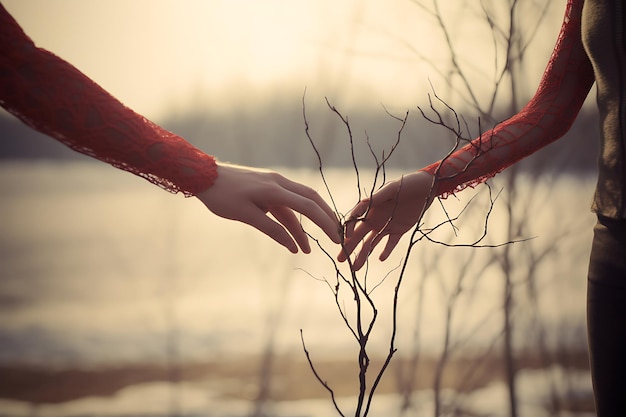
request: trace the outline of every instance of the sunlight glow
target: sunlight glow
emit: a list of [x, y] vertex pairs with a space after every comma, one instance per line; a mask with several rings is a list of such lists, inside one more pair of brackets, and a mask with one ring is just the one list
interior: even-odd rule
[[[87, 2], [80, 0], [4, 0], [3, 4], [38, 45], [48, 49], [72, 63], [126, 104], [149, 117], [157, 117], [174, 108], [185, 108], [193, 97], [225, 109], [242, 102], [280, 94], [301, 95], [304, 88], [346, 103], [355, 102], [403, 108], [412, 107], [429, 93], [429, 82], [443, 76], [449, 54], [442, 42], [443, 37], [429, 13], [408, 0], [351, 0], [339, 2], [331, 0], [229, 0], [158, 0]], [[477, 11], [465, 10], [456, 2], [441, 1], [452, 26], [467, 32], [455, 36], [466, 44], [460, 52], [476, 69], [477, 80], [488, 78], [494, 59], [479, 52], [492, 40], [475, 30], [467, 31], [467, 17]], [[539, 43], [534, 54], [539, 63], [532, 80], [537, 80], [558, 32], [562, 6], [558, 3], [554, 8], [554, 23], [543, 35], [548, 41]]]

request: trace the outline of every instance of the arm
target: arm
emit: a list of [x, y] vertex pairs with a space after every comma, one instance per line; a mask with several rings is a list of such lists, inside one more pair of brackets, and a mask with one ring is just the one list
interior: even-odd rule
[[211, 186], [217, 174], [215, 160], [194, 147], [182, 138], [163, 129], [125, 106], [73, 66], [55, 55], [36, 46], [4, 8], [0, 6], [0, 104], [8, 111], [33, 128], [60, 141], [73, 149], [138, 175], [171, 192], [181, 192], [189, 196]]
[[[519, 113], [494, 127], [448, 157], [416, 172], [389, 183], [370, 198], [359, 203], [351, 213], [352, 222], [347, 230], [343, 248], [337, 259], [344, 261], [362, 240], [363, 246], [354, 263], [357, 269], [361, 267], [374, 247], [387, 235], [389, 239], [379, 259], [385, 260], [396, 246], [402, 235], [414, 226], [421, 217], [433, 198], [448, 195], [482, 182], [565, 134], [575, 119], [594, 81], [593, 69], [583, 47], [581, 36], [581, 20], [583, 0], [569, 0], [560, 34], [535, 95]], [[354, 226], [355, 220], [365, 216], [365, 221], [360, 221]]]
[[576, 118], [594, 82], [593, 68], [582, 44], [581, 31], [582, 0], [569, 0], [567, 6], [563, 25], [552, 55], [535, 94], [522, 110], [512, 117], [484, 133], [443, 161], [437, 162], [423, 169], [436, 177], [434, 194], [445, 196], [467, 187], [481, 183], [511, 165], [563, 136], [569, 129]]
[[[314, 190], [289, 180], [277, 174], [244, 167], [235, 167], [216, 163], [215, 159], [196, 148], [181, 137], [169, 132], [125, 106], [73, 66], [50, 52], [36, 47], [0, 3], [0, 105], [33, 128], [60, 141], [75, 150], [140, 176], [168, 191], [197, 197], [213, 212], [222, 217], [247, 223], [263, 232], [292, 252], [297, 252], [296, 242], [304, 252], [309, 252], [308, 240], [294, 212], [299, 212], [312, 220], [332, 239], [338, 243], [336, 217], [330, 208]], [[268, 211], [277, 221], [267, 216]]]

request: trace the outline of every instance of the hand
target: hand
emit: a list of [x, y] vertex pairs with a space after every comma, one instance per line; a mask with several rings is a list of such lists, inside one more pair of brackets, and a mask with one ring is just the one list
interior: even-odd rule
[[[338, 220], [333, 211], [317, 192], [306, 186], [290, 180], [275, 172], [233, 165], [218, 163], [218, 177], [211, 187], [196, 195], [210, 211], [221, 217], [246, 223], [258, 229], [295, 254], [299, 246], [305, 254], [310, 252], [309, 240], [294, 211], [302, 214], [310, 219], [326, 233], [333, 242], [340, 243]], [[277, 221], [270, 218], [267, 213], [271, 214]]]
[[375, 247], [384, 237], [388, 235], [387, 243], [379, 258], [382, 262], [389, 256], [398, 243], [403, 234], [412, 228], [420, 219], [432, 201], [431, 191], [433, 186], [434, 177], [426, 172], [419, 171], [407, 175], [388, 183], [369, 198], [363, 199], [351, 212], [346, 224], [344, 245], [337, 258], [341, 262], [345, 261], [352, 253], [362, 240], [362, 248], [353, 263], [354, 270], [359, 270]]

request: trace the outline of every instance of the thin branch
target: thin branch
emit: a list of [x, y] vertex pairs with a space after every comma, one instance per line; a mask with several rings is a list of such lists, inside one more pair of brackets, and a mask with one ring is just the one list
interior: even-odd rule
[[[309, 235], [331, 262], [335, 270], [336, 281], [334, 285], [326, 279], [317, 279], [325, 282], [333, 293], [336, 305], [343, 320], [358, 344], [358, 373], [359, 389], [356, 406], [356, 417], [364, 417], [368, 415], [375, 394], [383, 377], [397, 350], [399, 294], [405, 275], [412, 250], [417, 243], [423, 240], [451, 247], [499, 247], [513, 242], [490, 245], [481, 244], [487, 234], [490, 215], [497, 197], [493, 198], [489, 187], [490, 206], [486, 214], [482, 235], [474, 241], [466, 244], [438, 242], [430, 236], [433, 232], [444, 225], [451, 224], [456, 234], [456, 227], [453, 223], [462, 215], [473, 200], [467, 203], [455, 217], [451, 219], [446, 210], [446, 220], [426, 229], [422, 223], [424, 211], [421, 212], [411, 234], [404, 257], [399, 265], [391, 270], [372, 288], [368, 288], [369, 259], [366, 264], [365, 273], [361, 278], [354, 268], [351, 258], [347, 256], [347, 267], [350, 274], [343, 274], [336, 260], [321, 244], [318, 240]], [[372, 294], [390, 275], [399, 269], [393, 291], [391, 325], [388, 352], [383, 363], [376, 373], [371, 386], [368, 386], [367, 374], [370, 370], [370, 360], [368, 352], [368, 344], [378, 318], [378, 310]], [[426, 120], [441, 126], [455, 135], [455, 144], [453, 148], [443, 160], [448, 159], [461, 143], [470, 143], [477, 148], [476, 157], [483, 151], [482, 138], [473, 143], [462, 135], [463, 129], [469, 132], [467, 121], [433, 91], [433, 96], [429, 95], [430, 105], [434, 117], [427, 116], [421, 108], [420, 111]], [[401, 141], [408, 117], [408, 111], [402, 119], [387, 112], [391, 117], [400, 122], [395, 142], [387, 152], [383, 151], [381, 157], [376, 153], [366, 132], [366, 144], [376, 164], [376, 168], [369, 195], [375, 194], [381, 174], [383, 186], [386, 178], [385, 169], [386, 165]], [[355, 145], [350, 124], [347, 118], [326, 99], [327, 104], [331, 111], [337, 115], [346, 127], [351, 150], [353, 168], [356, 172], [359, 201], [361, 201], [361, 181], [355, 154]], [[351, 294], [355, 309], [354, 324], [351, 324], [346, 308], [339, 296], [342, 285], [346, 285]], [[317, 379], [330, 392], [337, 409], [334, 393], [314, 368], [303, 339], [303, 346], [311, 367]], [[454, 116], [455, 123], [450, 125], [435, 105], [433, 98]], [[341, 231], [345, 232], [346, 225], [352, 221], [361, 221], [367, 217], [372, 203], [371, 198], [365, 214], [358, 219], [349, 219], [341, 222]], [[319, 168], [323, 176], [323, 167], [320, 155], [309, 133], [305, 115], [306, 135], [318, 156]], [[398, 201], [397, 197], [388, 222], [395, 218]], [[476, 158], [472, 158], [462, 170], [467, 170]], [[435, 172], [435, 182], [430, 186], [435, 187], [440, 167]], [[378, 232], [381, 237], [386, 226], [385, 224]], [[401, 178], [398, 192], [402, 187], [404, 178]], [[460, 293], [460, 285], [456, 293]], [[333, 196], [327, 185], [328, 192]], [[430, 194], [434, 193], [431, 187]]]
[[329, 393], [334, 406], [337, 412], [343, 417], [345, 417], [338, 404], [336, 400], [334, 391], [333, 391], [325, 380], [323, 380], [317, 371], [311, 359], [310, 354], [306, 347], [303, 334], [303, 330], [300, 329], [301, 340], [303, 349], [310, 367], [316, 378], [320, 383]]
[[349, 123], [347, 117], [345, 117], [332, 105], [327, 97], [325, 99], [328, 106], [340, 119], [343, 123], [347, 130], [350, 146], [351, 155], [353, 167], [355, 173], [357, 184], [357, 188], [359, 191], [358, 199], [361, 200], [361, 196], [360, 191], [361, 188], [360, 183], [360, 176], [358, 166], [355, 155], [354, 148], [353, 136], [350, 124]]
[[336, 213], [340, 213], [335, 202], [333, 196], [324, 174], [322, 159], [320, 154], [310, 134], [309, 129], [309, 125], [308, 120], [306, 114], [306, 105], [305, 100], [306, 92], [306, 88], [305, 88], [302, 99], [302, 106], [303, 116], [305, 127], [305, 133], [312, 146], [317, 157], [318, 163], [318, 168], [319, 172], [332, 204], [333, 208]]

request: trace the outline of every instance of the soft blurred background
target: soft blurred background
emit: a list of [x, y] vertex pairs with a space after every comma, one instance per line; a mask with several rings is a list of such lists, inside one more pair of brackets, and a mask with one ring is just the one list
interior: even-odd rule
[[[0, 119], [0, 416], [337, 416], [328, 393], [311, 373], [300, 335], [322, 378], [333, 388], [346, 415], [353, 415], [358, 393], [358, 347], [337, 310], [339, 304], [353, 319], [352, 296], [344, 292], [334, 299], [335, 267], [324, 251], [334, 255], [339, 250], [306, 222], [304, 227], [321, 242], [311, 255], [291, 255], [251, 228], [212, 216], [197, 200], [170, 195], [139, 178], [77, 154], [21, 125], [5, 112]], [[566, 1], [281, 0], [108, 0], [5, 0], [1, 2], [37, 44], [69, 61], [127, 105], [224, 161], [274, 169], [316, 188], [325, 198], [331, 198], [320, 176], [316, 155], [305, 133], [305, 113], [337, 211], [345, 213], [360, 199], [346, 126], [327, 105], [326, 98], [350, 122], [362, 193], [369, 193], [376, 167], [365, 139], [380, 158], [398, 138], [399, 119], [409, 115], [398, 147], [386, 166], [386, 179], [441, 159], [454, 143], [448, 131], [422, 118], [418, 106], [429, 114], [429, 96], [450, 124], [455, 120], [435, 94], [465, 118], [462, 129], [467, 138], [511, 114], [532, 96], [557, 37]], [[594, 218], [589, 209], [595, 178], [597, 131], [593, 92], [568, 136], [486, 185], [470, 189], [433, 206], [426, 227], [461, 213], [456, 234], [448, 225], [437, 230], [437, 237], [450, 245], [473, 243], [485, 232], [484, 220], [490, 213], [486, 244], [518, 243], [491, 248], [450, 247], [420, 240], [413, 248], [405, 271], [398, 268], [407, 254], [408, 236], [385, 264], [372, 257], [366, 276], [371, 285], [379, 314], [369, 345], [373, 376], [389, 350], [394, 286], [400, 276], [395, 355], [380, 384], [368, 413], [373, 416], [485, 415], [494, 416], [592, 416], [593, 408], [586, 353], [585, 316], [586, 266]]]

